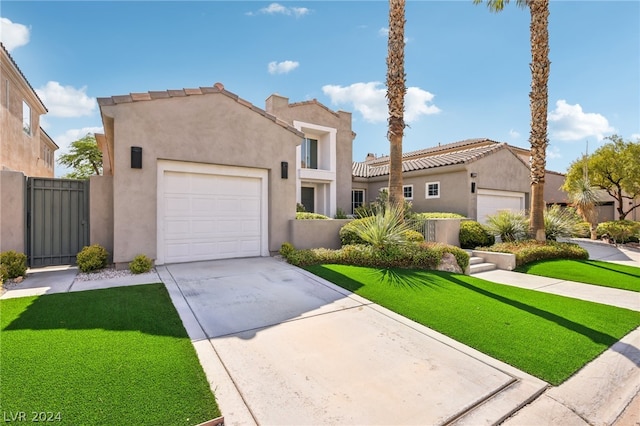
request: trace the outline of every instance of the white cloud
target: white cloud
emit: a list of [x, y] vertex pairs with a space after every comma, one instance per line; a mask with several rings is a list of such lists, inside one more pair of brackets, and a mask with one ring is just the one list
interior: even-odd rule
[[510, 129], [509, 134], [512, 138], [516, 139], [520, 137], [520, 133], [517, 131], [513, 129]]
[[268, 7], [262, 8], [257, 12], [248, 12], [247, 15], [253, 16], [259, 14], [267, 14], [271, 15], [280, 14], [290, 16], [301, 17], [310, 13], [311, 13], [311, 9], [303, 7], [287, 7], [282, 5], [278, 3], [271, 3]]
[[69, 147], [71, 143], [84, 137], [89, 133], [95, 134], [96, 133], [103, 133], [104, 131], [102, 127], [85, 127], [78, 129], [70, 129], [63, 133], [53, 138], [54, 142], [61, 148], [56, 153], [58, 154], [67, 153]]
[[552, 147], [548, 147], [546, 151], [546, 158], [549, 159], [558, 159], [563, 157], [558, 147], [554, 146]]
[[30, 32], [29, 28], [22, 24], [12, 22], [12, 21], [6, 18], [0, 18], [0, 40], [8, 51], [11, 52], [14, 48], [26, 45], [30, 39]]
[[579, 104], [571, 105], [562, 99], [557, 101], [555, 110], [551, 111], [548, 117], [550, 133], [553, 138], [566, 141], [573, 141], [583, 139], [594, 135], [598, 140], [602, 140], [606, 134], [614, 132], [615, 130], [603, 115], [596, 113], [585, 113]]
[[286, 60], [286, 61], [279, 62], [273, 61], [268, 64], [268, 72], [271, 74], [286, 74], [295, 69], [299, 66], [299, 62], [295, 61]]
[[635, 141], [634, 142], [637, 140], [640, 140], [640, 133], [632, 133], [630, 137], [631, 141]]
[[[351, 104], [356, 111], [360, 112], [365, 120], [373, 123], [386, 121], [388, 117], [388, 110], [386, 98], [386, 88], [381, 82], [368, 82], [366, 83], [355, 83], [349, 86], [344, 87], [336, 85], [325, 85], [322, 89], [324, 94], [330, 97], [332, 104]], [[408, 87], [405, 99], [405, 122], [409, 123], [417, 120], [420, 116], [434, 114], [440, 112], [439, 108], [429, 103], [433, 100], [434, 95], [417, 87]]]
[[96, 99], [86, 95], [86, 86], [79, 89], [69, 86], [63, 86], [59, 83], [55, 81], [49, 81], [45, 86], [35, 90], [47, 108], [50, 116], [61, 117], [78, 117], [91, 115], [97, 107]]

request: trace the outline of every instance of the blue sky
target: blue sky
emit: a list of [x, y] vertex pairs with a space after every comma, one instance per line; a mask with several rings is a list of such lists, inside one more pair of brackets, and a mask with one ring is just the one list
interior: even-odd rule
[[[102, 128], [96, 98], [139, 92], [209, 86], [216, 82], [262, 109], [269, 94], [278, 93], [294, 102], [316, 99], [331, 109], [353, 112], [353, 129], [357, 135], [353, 147], [353, 160], [362, 161], [368, 152], [387, 155], [385, 92], [388, 16], [387, 1], [290, 1], [268, 2], [230, 1], [165, 2], [151, 1], [95, 1], [45, 2], [3, 0], [0, 6], [0, 37], [49, 110], [41, 125], [64, 151], [71, 141]], [[474, 6], [471, 1], [406, 1], [405, 54], [408, 93], [406, 99], [404, 152], [482, 136], [528, 149], [530, 72], [529, 13], [511, 2], [501, 14], [490, 13], [485, 5]], [[640, 137], [640, 1], [553, 1], [550, 5], [549, 145], [546, 168], [562, 172], [584, 152], [588, 141], [590, 153], [604, 142], [603, 138], [614, 133], [632, 141]], [[58, 165], [55, 175], [65, 173]]]

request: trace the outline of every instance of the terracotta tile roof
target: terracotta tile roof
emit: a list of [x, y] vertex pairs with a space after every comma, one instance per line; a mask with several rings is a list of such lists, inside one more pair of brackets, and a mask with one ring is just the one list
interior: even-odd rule
[[[484, 139], [479, 139], [474, 142], [464, 141], [404, 154], [404, 158], [402, 166], [403, 172], [428, 169], [445, 166], [460, 164], [467, 164], [498, 151], [504, 149], [509, 149], [507, 144], [490, 141], [490, 144], [479, 144], [479, 142], [488, 141]], [[352, 174], [356, 177], [373, 177], [387, 175], [389, 174], [389, 157], [382, 157], [382, 158], [366, 162], [354, 162], [352, 166]], [[456, 150], [445, 150], [442, 153], [444, 147], [452, 148], [455, 144]], [[387, 161], [378, 161], [385, 159]]]
[[36, 92], [17, 64], [6, 48], [2, 42], [0, 42], [0, 47], [7, 56], [11, 62], [13, 66], [17, 71], [27, 85], [31, 90], [47, 113], [48, 111], [45, 105]]
[[116, 105], [126, 103], [151, 101], [159, 99], [165, 99], [177, 97], [196, 96], [211, 94], [221, 94], [226, 96], [237, 102], [238, 104], [248, 108], [270, 120], [284, 128], [291, 131], [301, 137], [305, 135], [296, 129], [288, 123], [257, 107], [248, 101], [241, 98], [237, 95], [226, 90], [222, 83], [215, 83], [213, 87], [188, 88], [176, 90], [156, 91], [152, 91], [140, 93], [131, 93], [128, 95], [120, 95], [97, 99], [99, 107]]
[[[457, 150], [461, 148], [473, 145], [477, 146], [478, 144], [487, 145], [493, 145], [501, 143], [485, 138], [475, 138], [437, 146], [424, 149], [406, 152], [403, 153], [403, 158], [407, 159], [429, 155], [440, 152], [446, 151]], [[389, 162], [389, 156], [385, 155], [369, 161], [365, 161], [369, 164], [381, 164]]]

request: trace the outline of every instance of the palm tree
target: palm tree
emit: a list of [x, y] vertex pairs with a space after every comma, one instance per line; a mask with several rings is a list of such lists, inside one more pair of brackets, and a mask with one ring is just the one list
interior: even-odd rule
[[389, 0], [389, 24], [387, 70], [387, 98], [389, 114], [388, 122], [389, 126], [387, 136], [390, 142], [389, 185], [389, 203], [402, 210], [403, 206], [402, 153], [402, 144], [404, 128], [404, 98], [406, 93], [404, 63], [404, 50], [405, 0]]
[[[539, 241], [545, 241], [544, 218], [544, 189], [546, 162], [546, 148], [548, 144], [547, 134], [548, 82], [550, 68], [549, 51], [548, 19], [549, 15], [549, 0], [516, 0], [516, 4], [521, 7], [528, 7], [530, 12], [530, 40], [532, 60], [530, 67], [532, 76], [530, 97], [531, 127], [529, 140], [531, 148], [530, 174], [531, 188], [531, 202], [529, 234]], [[487, 4], [490, 10], [496, 12], [502, 11], [509, 0], [487, 0]], [[482, 0], [473, 0], [474, 4], [482, 3]]]

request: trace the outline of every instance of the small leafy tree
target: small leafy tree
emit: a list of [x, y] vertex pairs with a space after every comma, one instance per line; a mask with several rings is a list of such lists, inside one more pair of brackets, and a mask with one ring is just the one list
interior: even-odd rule
[[594, 186], [605, 191], [616, 200], [616, 208], [621, 220], [626, 218], [629, 213], [640, 206], [640, 204], [629, 203], [640, 196], [640, 147], [640, 139], [635, 142], [627, 141], [617, 135], [613, 135], [606, 138], [610, 142], [602, 146], [587, 158], [582, 158], [573, 162], [569, 168], [563, 188], [568, 191], [577, 185], [577, 181], [584, 178], [584, 170], [587, 169], [588, 181]]
[[101, 175], [103, 170], [102, 165], [102, 153], [98, 148], [96, 140], [94, 135], [89, 133], [84, 137], [71, 143], [69, 153], [60, 155], [57, 161], [61, 165], [74, 169], [65, 175], [64, 178], [77, 179], [87, 179], [93, 175]]

